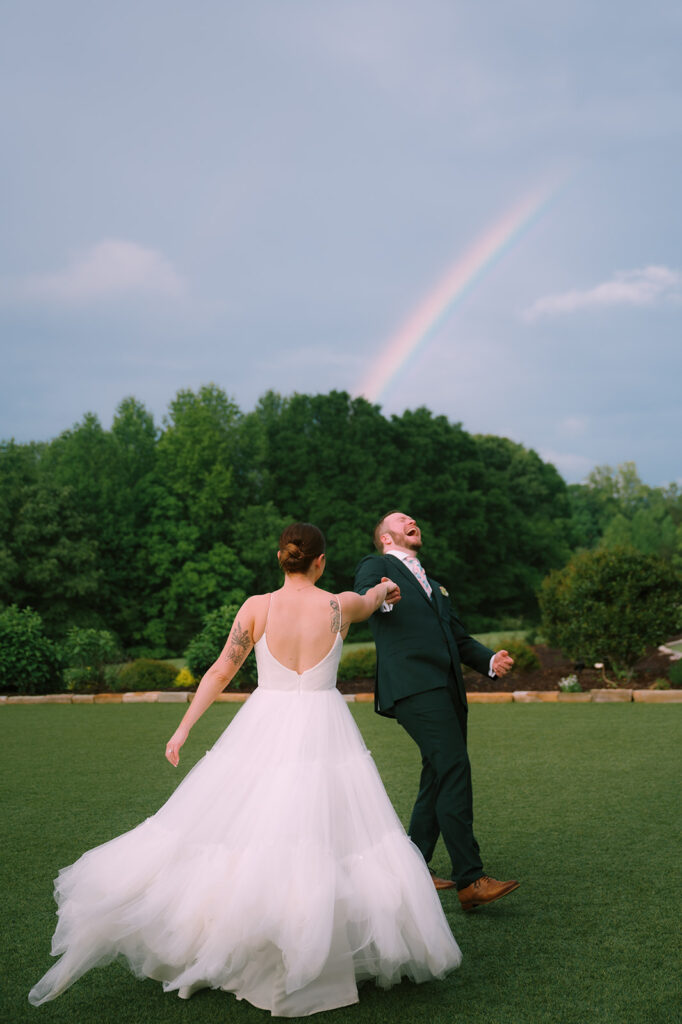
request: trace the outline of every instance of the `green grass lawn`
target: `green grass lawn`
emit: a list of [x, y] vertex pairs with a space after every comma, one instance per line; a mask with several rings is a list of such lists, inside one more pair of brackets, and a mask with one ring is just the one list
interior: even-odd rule
[[[377, 1024], [389, 1021], [423, 1024], [670, 1024], [679, 1019], [679, 752], [682, 745], [682, 706], [632, 705], [473, 705], [469, 719], [478, 836], [488, 871], [498, 877], [519, 877], [522, 889], [495, 905], [464, 916], [452, 891], [440, 897], [464, 956], [462, 967], [445, 981], [416, 986], [405, 983], [386, 993], [364, 986], [359, 1005], [316, 1016], [320, 1024]], [[5, 1024], [181, 1024], [265, 1022], [270, 1016], [221, 992], [203, 991], [186, 1004], [151, 981], [138, 981], [119, 964], [92, 971], [55, 1001], [35, 1010], [26, 1002], [27, 991], [50, 965], [49, 944], [54, 925], [52, 877], [85, 850], [133, 826], [155, 810], [238, 711], [236, 705], [215, 705], [195, 727], [180, 769], [174, 772], [163, 758], [164, 745], [182, 711], [173, 705], [54, 706], [0, 708], [3, 820], [1, 1021]], [[407, 821], [419, 770], [417, 750], [395, 723], [376, 717], [368, 705], [351, 705], [400, 816]], [[444, 875], [449, 867], [440, 846], [433, 866]]]

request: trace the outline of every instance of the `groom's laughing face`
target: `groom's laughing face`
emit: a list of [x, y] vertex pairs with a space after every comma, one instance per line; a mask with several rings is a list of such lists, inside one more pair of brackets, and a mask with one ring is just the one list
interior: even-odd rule
[[401, 512], [393, 512], [384, 520], [382, 536], [388, 535], [393, 543], [388, 545], [384, 540], [384, 551], [394, 547], [416, 552], [421, 548], [422, 542], [420, 529], [413, 518]]

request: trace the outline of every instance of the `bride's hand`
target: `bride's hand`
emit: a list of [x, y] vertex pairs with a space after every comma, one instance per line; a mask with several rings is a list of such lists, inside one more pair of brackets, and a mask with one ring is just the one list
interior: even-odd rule
[[387, 591], [385, 600], [387, 604], [392, 605], [397, 603], [401, 598], [400, 587], [389, 578], [383, 576], [381, 582], [389, 584]]
[[179, 761], [179, 751], [187, 739], [189, 731], [185, 728], [180, 726], [169, 740], [166, 746], [165, 755], [168, 761], [176, 768]]

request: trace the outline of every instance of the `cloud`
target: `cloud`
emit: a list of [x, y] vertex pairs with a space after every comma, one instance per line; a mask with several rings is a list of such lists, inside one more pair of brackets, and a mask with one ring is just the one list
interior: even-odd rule
[[558, 424], [558, 429], [561, 434], [565, 436], [572, 436], [572, 437], [584, 435], [587, 431], [589, 426], [589, 419], [585, 416], [566, 416]]
[[539, 455], [543, 460], [554, 465], [564, 478], [571, 482], [578, 482], [586, 477], [589, 472], [593, 469], [595, 464], [593, 460], [579, 454], [561, 453], [547, 449], [539, 449]]
[[186, 290], [184, 281], [163, 254], [157, 250], [119, 239], [104, 239], [90, 248], [74, 256], [64, 269], [55, 272], [28, 276], [6, 284], [5, 290], [14, 300], [52, 302], [71, 305], [85, 305], [124, 295], [149, 293], [171, 297], [180, 296]]
[[636, 270], [616, 272], [612, 280], [597, 285], [587, 290], [574, 290], [541, 298], [535, 301], [524, 313], [524, 319], [532, 321], [544, 316], [553, 316], [569, 314], [584, 309], [624, 306], [650, 307], [666, 301], [682, 299], [682, 272], [663, 266], [650, 266]]

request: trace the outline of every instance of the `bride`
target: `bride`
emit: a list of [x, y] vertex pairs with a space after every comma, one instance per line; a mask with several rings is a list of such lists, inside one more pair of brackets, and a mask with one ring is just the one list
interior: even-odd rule
[[314, 525], [297, 523], [285, 528], [277, 551], [285, 582], [278, 592], [250, 597], [238, 612], [221, 655], [202, 678], [195, 697], [166, 747], [166, 757], [175, 766], [193, 725], [234, 676], [253, 646], [258, 666], [258, 687], [213, 747], [197, 764], [159, 811], [136, 828], [88, 852], [58, 874], [55, 889], [59, 918], [51, 949], [60, 959], [31, 990], [28, 1000], [36, 1006], [56, 997], [88, 970], [123, 955], [136, 976], [154, 978], [184, 999], [204, 986], [227, 991], [276, 1016], [301, 1016], [358, 1002], [357, 982], [370, 978], [386, 989], [405, 976], [416, 982], [443, 977], [462, 960], [424, 860], [401, 826], [353, 719], [335, 685], [342, 644], [351, 623], [367, 619], [382, 603], [400, 600], [399, 587], [386, 578], [362, 596], [349, 592], [334, 595], [317, 587], [325, 565], [325, 538]]

